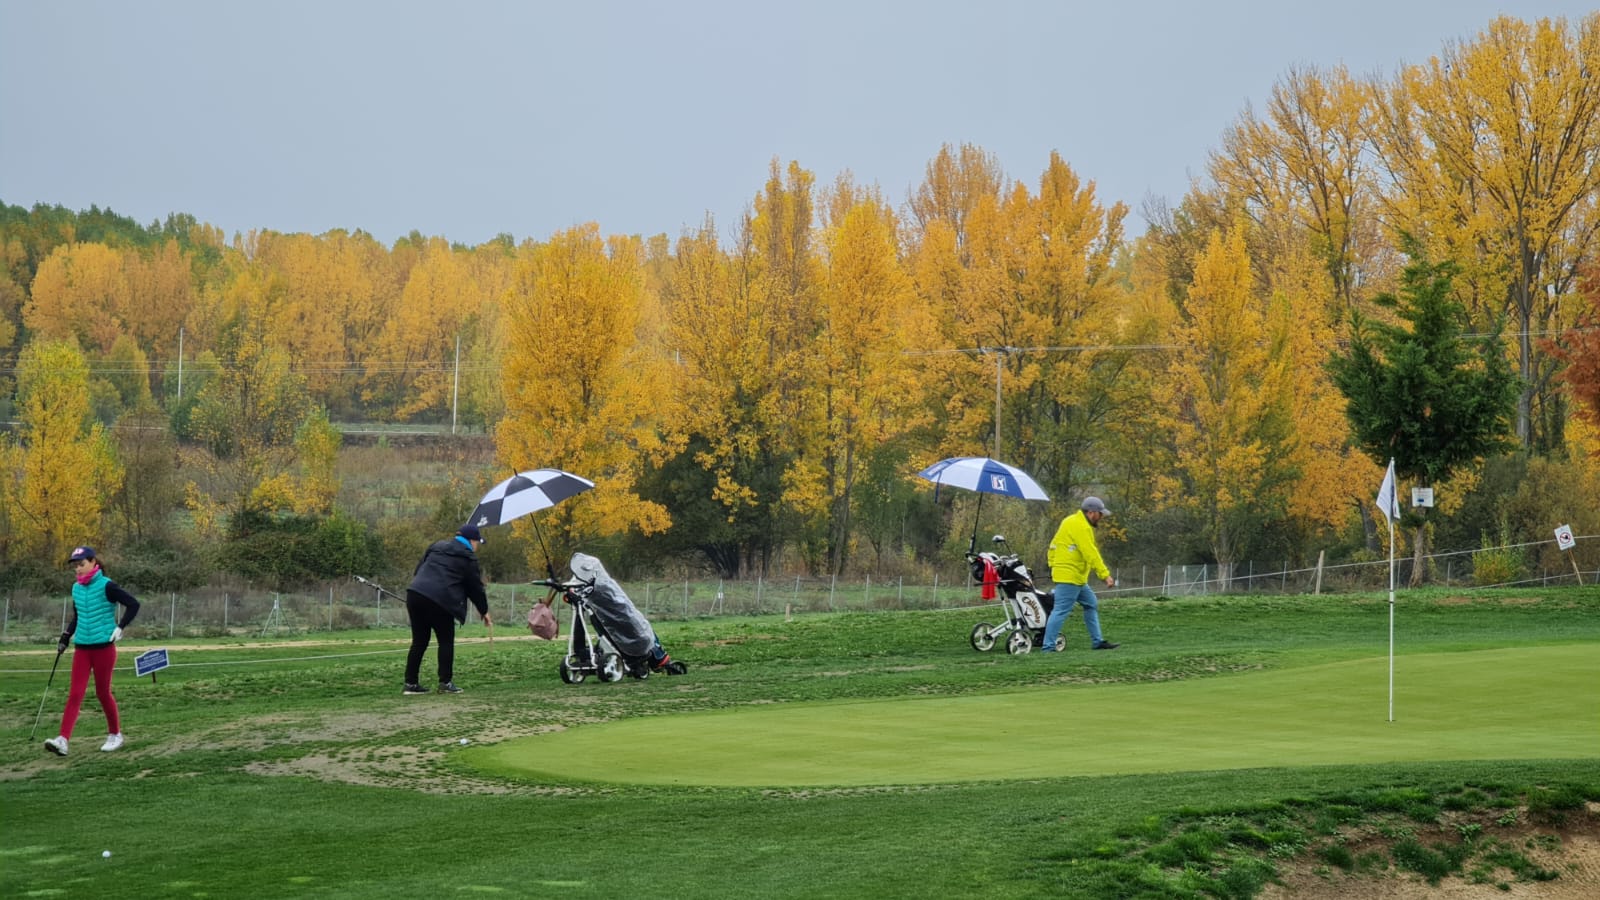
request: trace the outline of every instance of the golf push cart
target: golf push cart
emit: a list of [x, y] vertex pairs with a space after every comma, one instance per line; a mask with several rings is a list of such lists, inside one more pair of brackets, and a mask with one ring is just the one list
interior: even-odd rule
[[[1036, 646], [1042, 645], [1046, 624], [1054, 605], [1053, 592], [1036, 588], [1031, 573], [1016, 553], [1009, 552], [1009, 546], [1002, 535], [995, 535], [992, 540], [997, 550], [978, 552], [971, 546], [965, 556], [973, 578], [983, 589], [984, 599], [999, 599], [1005, 620], [997, 624], [979, 622], [971, 629], [970, 642], [976, 651], [989, 651], [1002, 637], [1009, 654], [1027, 654]], [[1057, 635], [1055, 651], [1065, 650], [1065, 639]]]
[[567, 580], [542, 579], [531, 582], [551, 589], [550, 601], [559, 595], [572, 609], [566, 654], [558, 666], [563, 683], [577, 684], [594, 674], [603, 682], [619, 682], [624, 675], [643, 680], [654, 672], [680, 676], [688, 671], [685, 663], [673, 660], [662, 647], [650, 624], [597, 558], [576, 552], [570, 562], [571, 578]]

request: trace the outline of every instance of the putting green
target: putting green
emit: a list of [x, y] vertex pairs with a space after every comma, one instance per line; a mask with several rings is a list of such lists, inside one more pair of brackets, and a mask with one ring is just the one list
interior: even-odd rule
[[[879, 785], [1288, 766], [1502, 758], [1593, 758], [1600, 755], [1600, 648], [1587, 644], [1398, 656], [1395, 661], [1394, 721], [1388, 721], [1388, 658], [1379, 657], [1304, 668], [1169, 683], [1054, 687], [1014, 693], [850, 702], [798, 703], [630, 719], [507, 741], [464, 753], [467, 762], [485, 769], [561, 781], [738, 787]], [[1016, 659], [1012, 664], [1048, 667], [1049, 659]]]

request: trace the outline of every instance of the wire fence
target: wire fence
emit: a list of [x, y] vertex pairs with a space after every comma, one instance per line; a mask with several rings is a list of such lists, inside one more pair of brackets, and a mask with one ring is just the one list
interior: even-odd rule
[[[385, 586], [350, 578], [288, 593], [237, 584], [139, 597], [142, 611], [127, 631], [130, 639], [219, 636], [275, 638], [329, 632], [409, 627], [401, 584]], [[648, 579], [623, 582], [624, 591], [647, 618], [667, 620], [728, 615], [796, 614], [847, 611], [966, 609], [985, 605], [966, 565], [939, 568], [926, 579], [845, 579], [802, 576], [738, 579]], [[1389, 587], [1389, 559], [1300, 567], [1243, 562], [1222, 573], [1213, 565], [1138, 566], [1112, 570], [1118, 587], [1096, 589], [1101, 598], [1258, 594], [1297, 595], [1383, 590]], [[1573, 566], [1568, 570], [1522, 567], [1520, 577], [1483, 584], [1473, 563], [1476, 555], [1494, 551], [1517, 551], [1554, 542], [1538, 542], [1477, 550], [1441, 552], [1426, 557], [1427, 585], [1500, 588], [1600, 584], [1600, 570], [1582, 570], [1571, 553], [1562, 554]], [[69, 593], [38, 594], [18, 590], [5, 595], [0, 620], [0, 642], [52, 641], [65, 627], [72, 613]], [[533, 603], [545, 596], [546, 590], [523, 582], [489, 585], [490, 613], [501, 625], [520, 629]], [[1413, 559], [1395, 559], [1395, 584], [1409, 583]], [[1048, 570], [1040, 571], [1040, 585], [1049, 585]]]

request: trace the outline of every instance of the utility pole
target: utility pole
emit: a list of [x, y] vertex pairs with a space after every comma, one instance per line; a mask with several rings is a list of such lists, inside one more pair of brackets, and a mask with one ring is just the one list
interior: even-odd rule
[[980, 347], [978, 351], [986, 353], [991, 352], [996, 355], [995, 405], [994, 424], [994, 447], [993, 458], [997, 460], [1001, 459], [1000, 451], [1001, 447], [1002, 387], [1003, 360], [1006, 354], [1019, 350], [1021, 348], [1007, 347]]
[[460, 336], [458, 332], [455, 343], [455, 357], [452, 400], [452, 435], [456, 434], [456, 429], [459, 389], [459, 366]]

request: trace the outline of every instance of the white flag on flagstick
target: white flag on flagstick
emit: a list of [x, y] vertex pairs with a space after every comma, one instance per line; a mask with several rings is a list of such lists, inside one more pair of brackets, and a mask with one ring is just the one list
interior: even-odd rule
[[1376, 499], [1377, 506], [1382, 511], [1393, 521], [1398, 521], [1401, 517], [1396, 486], [1395, 466], [1394, 459], [1390, 459], [1387, 470]]

